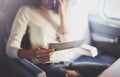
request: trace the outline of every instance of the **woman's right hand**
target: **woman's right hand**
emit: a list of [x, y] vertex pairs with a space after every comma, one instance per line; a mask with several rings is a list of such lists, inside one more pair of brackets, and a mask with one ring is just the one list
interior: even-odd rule
[[40, 47], [34, 50], [35, 52], [35, 57], [34, 55], [33, 60], [34, 58], [40, 61], [41, 62], [45, 62], [50, 61], [50, 53], [51, 53], [55, 50], [53, 49], [48, 49]]
[[22, 58], [32, 59], [36, 59], [40, 61], [41, 62], [45, 62], [50, 60], [50, 53], [51, 53], [55, 50], [53, 49], [48, 49], [40, 47], [39, 48], [28, 50], [24, 49], [20, 49], [18, 53], [18, 56]]

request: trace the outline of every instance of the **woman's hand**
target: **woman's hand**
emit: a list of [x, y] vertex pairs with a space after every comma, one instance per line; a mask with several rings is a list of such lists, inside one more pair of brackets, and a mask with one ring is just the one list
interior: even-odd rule
[[66, 16], [67, 12], [68, 14], [69, 4], [69, 0], [59, 0], [59, 5], [60, 3], [59, 10], [59, 14], [62, 16]]
[[53, 49], [40, 48], [42, 47], [35, 49], [35, 57], [34, 58], [38, 60], [42, 63], [49, 61], [50, 61], [50, 53], [51, 53], [55, 50]]
[[40, 47], [39, 48], [28, 50], [24, 49], [20, 49], [18, 53], [18, 56], [21, 58], [33, 59], [37, 59], [41, 62], [45, 62], [50, 60], [50, 53], [51, 53], [55, 50], [53, 49], [48, 49]]

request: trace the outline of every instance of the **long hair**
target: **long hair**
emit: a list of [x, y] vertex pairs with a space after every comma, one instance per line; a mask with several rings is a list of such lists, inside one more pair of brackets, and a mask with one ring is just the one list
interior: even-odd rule
[[30, 5], [32, 5], [38, 8], [39, 7], [40, 7], [42, 3], [41, 4], [41, 0], [34, 0], [34, 2]]

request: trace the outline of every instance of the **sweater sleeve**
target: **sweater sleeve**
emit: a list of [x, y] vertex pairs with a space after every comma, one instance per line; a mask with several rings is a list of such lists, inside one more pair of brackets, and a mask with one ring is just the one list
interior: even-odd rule
[[21, 42], [24, 34], [25, 34], [28, 24], [30, 17], [30, 8], [27, 6], [24, 6], [20, 7], [20, 9], [18, 11], [12, 26], [11, 32], [7, 43], [6, 50], [7, 55], [12, 58], [18, 58], [17, 51], [18, 53], [18, 49], [21, 49]]

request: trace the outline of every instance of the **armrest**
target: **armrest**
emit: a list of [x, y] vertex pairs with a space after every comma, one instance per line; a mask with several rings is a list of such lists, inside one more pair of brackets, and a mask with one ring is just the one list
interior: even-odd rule
[[28, 72], [34, 76], [35, 77], [46, 77], [46, 76], [45, 72], [34, 64], [29, 61], [30, 60], [24, 59], [15, 59], [16, 63], [17, 63], [22, 67]]
[[94, 57], [98, 55], [98, 52], [96, 47], [86, 44], [84, 44], [80, 47], [83, 49], [91, 52], [91, 56]]

